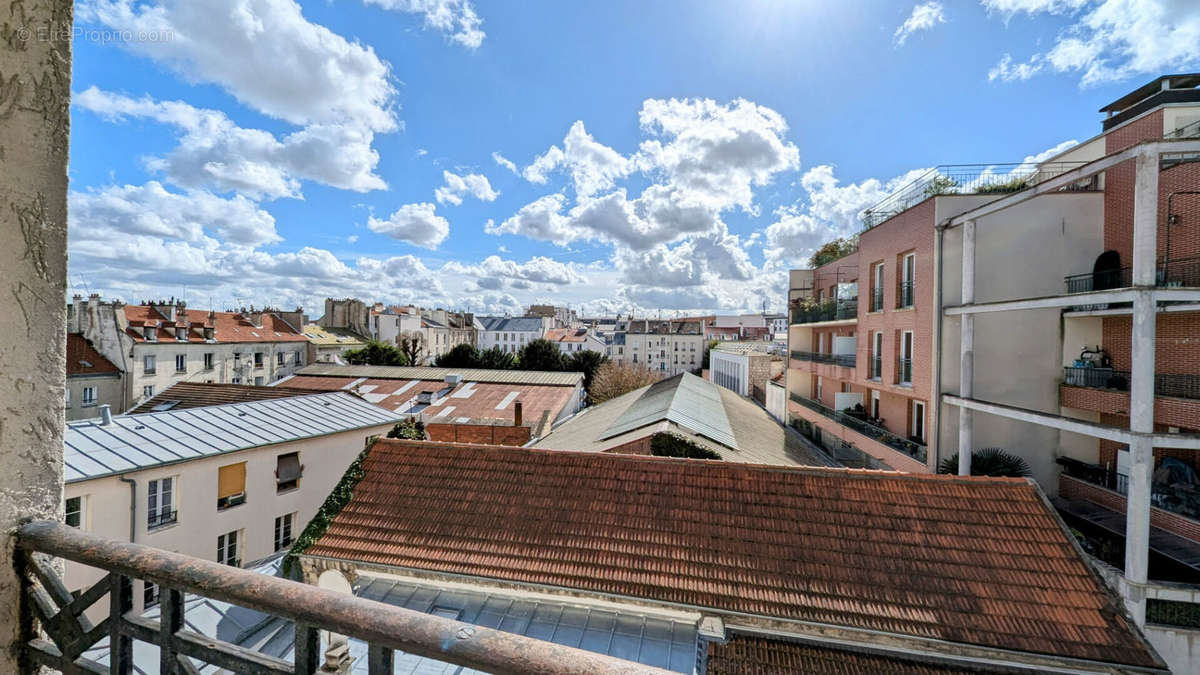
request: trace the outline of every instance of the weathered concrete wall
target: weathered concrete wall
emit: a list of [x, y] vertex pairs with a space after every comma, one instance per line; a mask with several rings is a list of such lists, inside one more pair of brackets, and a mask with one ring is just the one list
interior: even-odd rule
[[66, 204], [71, 58], [69, 37], [72, 25], [72, 0], [25, 0], [0, 7], [0, 317], [0, 402], [0, 532], [4, 537], [0, 552], [0, 640], [6, 647], [0, 654], [0, 673], [17, 672], [14, 643], [19, 625], [19, 584], [12, 571], [13, 531], [19, 521], [33, 517], [58, 518], [62, 495], [62, 433], [64, 422], [65, 353]]

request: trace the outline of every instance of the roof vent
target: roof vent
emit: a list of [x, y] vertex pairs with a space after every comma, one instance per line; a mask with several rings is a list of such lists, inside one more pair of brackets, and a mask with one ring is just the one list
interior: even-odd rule
[[438, 391], [423, 391], [418, 394], [417, 399], [419, 404], [431, 405], [433, 403], [438, 399]]
[[111, 405], [107, 404], [102, 404], [99, 409], [102, 425], [108, 425], [112, 423]]
[[463, 378], [461, 374], [447, 374], [444, 379], [446, 384], [452, 387], [456, 386], [462, 382]]

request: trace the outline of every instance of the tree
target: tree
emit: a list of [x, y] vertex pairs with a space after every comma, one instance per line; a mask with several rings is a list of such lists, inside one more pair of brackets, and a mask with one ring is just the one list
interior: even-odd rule
[[852, 236], [843, 238], [838, 238], [824, 244], [813, 253], [809, 260], [809, 267], [814, 269], [839, 259], [857, 251], [858, 245], [858, 236]]
[[704, 352], [702, 356], [701, 370], [709, 369], [710, 365], [710, 351], [719, 344], [719, 340], [711, 339], [706, 342], [704, 349]]
[[[1025, 477], [1031, 475], [1031, 470], [1024, 459], [1001, 448], [986, 448], [972, 453], [971, 470], [971, 476], [992, 476]], [[939, 474], [956, 474], [958, 470], [958, 453], [942, 460], [939, 466]]]
[[350, 364], [362, 365], [406, 366], [411, 362], [404, 354], [393, 345], [371, 339], [364, 348], [346, 351], [343, 356]]
[[722, 459], [720, 454], [706, 447], [700, 445], [680, 435], [672, 433], [656, 433], [651, 438], [651, 451], [653, 456], [682, 458], [718, 460]]
[[407, 331], [400, 334], [397, 338], [398, 349], [405, 357], [408, 364], [419, 365], [421, 362], [421, 356], [424, 351], [425, 343], [425, 338], [424, 333], [417, 331]]
[[484, 369], [508, 370], [517, 368], [515, 356], [511, 353], [505, 351], [498, 346], [494, 346], [478, 353], [478, 367]]
[[585, 390], [590, 390], [595, 375], [600, 366], [608, 362], [608, 357], [594, 350], [587, 350], [578, 352], [574, 352], [568, 357], [564, 359], [564, 370], [571, 372], [581, 372], [584, 376], [583, 382]]
[[455, 346], [447, 352], [439, 356], [435, 360], [433, 364], [439, 367], [456, 368], [480, 368], [480, 353], [478, 349], [470, 344], [463, 343]]
[[393, 426], [395, 427], [386, 434], [387, 438], [415, 440], [426, 440], [425, 426], [421, 420], [415, 417], [411, 417]]
[[610, 361], [605, 363], [598, 368], [589, 391], [589, 400], [593, 403], [601, 403], [629, 392], [654, 383], [661, 379], [660, 374], [654, 371], [638, 366], [625, 365]]
[[549, 371], [563, 371], [564, 361], [563, 356], [556, 343], [543, 339], [535, 339], [525, 344], [520, 350], [517, 357], [518, 367], [522, 370]]

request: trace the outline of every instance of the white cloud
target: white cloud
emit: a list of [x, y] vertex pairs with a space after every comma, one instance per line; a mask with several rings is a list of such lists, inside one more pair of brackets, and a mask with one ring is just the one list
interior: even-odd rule
[[563, 245], [577, 238], [577, 233], [571, 230], [568, 219], [561, 213], [565, 203], [563, 195], [557, 193], [544, 196], [524, 206], [515, 214], [496, 226], [491, 220], [484, 228], [487, 233], [496, 235], [505, 234], [516, 234], [535, 239], [549, 241]]
[[498, 256], [489, 256], [479, 263], [473, 265], [452, 261], [443, 266], [442, 272], [457, 275], [475, 277], [480, 286], [492, 290], [497, 290], [507, 285], [517, 288], [528, 288], [534, 283], [544, 283], [558, 286], [583, 283], [586, 279], [577, 266], [561, 262], [542, 256], [536, 256], [523, 263], [503, 259]]
[[895, 30], [894, 37], [895, 44], [901, 47], [912, 34], [921, 31], [931, 30], [937, 25], [946, 22], [943, 5], [939, 2], [931, 1], [914, 6], [910, 16]]
[[1155, 74], [1200, 66], [1200, 3], [1183, 0], [983, 0], [983, 7], [1010, 18], [1014, 13], [1071, 15], [1073, 22], [1057, 37], [1050, 50], [1033, 54], [1026, 62], [1014, 64], [1011, 56], [1006, 54], [989, 72], [989, 79], [1006, 81], [1023, 80], [1045, 70], [1080, 73], [1082, 87], [1123, 80], [1136, 75]]
[[460, 176], [449, 171], [443, 171], [444, 185], [435, 190], [436, 200], [440, 203], [449, 203], [455, 205], [461, 205], [464, 196], [468, 195], [480, 200], [488, 202], [494, 201], [499, 195], [498, 191], [493, 190], [486, 176], [479, 174], [468, 174], [464, 176]]
[[423, 15], [426, 26], [444, 33], [449, 39], [470, 49], [478, 48], [487, 34], [481, 30], [482, 21], [478, 16], [472, 4], [467, 0], [363, 0], [368, 4], [372, 4], [390, 10]]
[[611, 189], [617, 180], [628, 175], [633, 168], [631, 161], [610, 147], [597, 142], [586, 130], [583, 121], [577, 121], [572, 124], [563, 140], [563, 146], [552, 145], [546, 152], [536, 157], [532, 163], [524, 169], [523, 176], [531, 182], [542, 184], [546, 183], [551, 173], [562, 167], [570, 174], [574, 190], [579, 197], [588, 197], [599, 191]]
[[515, 163], [505, 157], [498, 152], [493, 152], [492, 157], [495, 163], [499, 166], [515, 174], [519, 174], [519, 171]]
[[449, 235], [449, 222], [444, 218], [435, 214], [436, 206], [431, 203], [415, 203], [402, 206], [390, 215], [387, 220], [381, 220], [371, 216], [368, 221], [368, 226], [372, 231], [425, 248], [434, 249]]
[[218, 84], [243, 103], [266, 114], [299, 125], [322, 124], [352, 124], [358, 128], [378, 132], [392, 131], [398, 127], [393, 108], [394, 88], [390, 81], [389, 66], [368, 46], [348, 40], [323, 26], [307, 21], [295, 0], [171, 0], [154, 5], [128, 0], [81, 0], [77, 5], [77, 22], [126, 31], [142, 31], [170, 37], [159, 41], [141, 40], [122, 43], [125, 48], [169, 66], [189, 81]]
[[148, 168], [164, 173], [172, 183], [189, 188], [212, 188], [218, 191], [237, 191], [255, 198], [301, 197], [301, 180], [313, 180], [333, 187], [361, 192], [387, 188], [386, 183], [374, 171], [380, 156], [371, 148], [372, 132], [351, 125], [314, 124], [279, 139], [267, 131], [238, 127], [221, 111], [197, 108], [180, 101], [156, 101], [148, 97], [137, 99], [101, 90], [93, 86], [75, 96], [73, 104], [115, 121], [133, 117], [150, 119], [182, 130], [179, 145], [166, 156], [148, 158]]

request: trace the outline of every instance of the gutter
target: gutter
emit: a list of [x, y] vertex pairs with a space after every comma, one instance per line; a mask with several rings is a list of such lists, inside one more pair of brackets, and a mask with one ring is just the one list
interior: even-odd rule
[[122, 475], [116, 477], [121, 481], [129, 484], [130, 488], [130, 504], [129, 527], [129, 541], [134, 544], [136, 540], [136, 518], [137, 496], [137, 480], [129, 478]]

